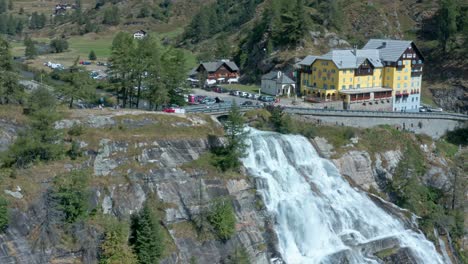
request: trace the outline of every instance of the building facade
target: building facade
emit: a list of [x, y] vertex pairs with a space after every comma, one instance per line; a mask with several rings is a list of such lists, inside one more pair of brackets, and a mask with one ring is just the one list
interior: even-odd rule
[[424, 59], [413, 42], [408, 41], [377, 39], [371, 39], [362, 49], [344, 50], [334, 50], [322, 56], [308, 56], [299, 63], [300, 85], [301, 93], [306, 96], [315, 97], [325, 101], [338, 100], [343, 101], [343, 109], [359, 109], [389, 111], [419, 111], [422, 71]]
[[296, 83], [284, 73], [280, 71], [273, 71], [262, 76], [261, 85], [261, 92], [267, 94], [275, 96], [290, 96], [291, 94], [295, 94]]
[[133, 38], [136, 39], [140, 40], [146, 37], [147, 36], [147, 32], [143, 30], [139, 30], [133, 33]]
[[201, 63], [189, 73], [189, 76], [195, 79], [199, 79], [202, 77], [206, 80], [208, 84], [217, 83], [215, 82], [222, 83], [237, 83], [240, 76], [240, 72], [238, 67], [235, 62], [227, 60], [221, 60], [216, 62], [207, 62]]

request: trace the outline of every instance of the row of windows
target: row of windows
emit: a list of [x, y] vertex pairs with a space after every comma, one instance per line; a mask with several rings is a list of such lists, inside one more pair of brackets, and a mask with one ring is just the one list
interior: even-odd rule
[[416, 54], [403, 54], [403, 58], [416, 58]]

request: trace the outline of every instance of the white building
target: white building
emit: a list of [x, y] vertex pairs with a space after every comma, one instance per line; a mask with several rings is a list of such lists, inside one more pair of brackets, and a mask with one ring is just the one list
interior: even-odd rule
[[142, 39], [146, 37], [147, 34], [148, 33], [143, 30], [140, 30], [133, 33], [134, 40], [135, 39]]
[[285, 95], [289, 97], [290, 95], [295, 93], [296, 83], [286, 75], [280, 71], [272, 71], [262, 76], [261, 85], [261, 92], [267, 94], [275, 96], [280, 96]]

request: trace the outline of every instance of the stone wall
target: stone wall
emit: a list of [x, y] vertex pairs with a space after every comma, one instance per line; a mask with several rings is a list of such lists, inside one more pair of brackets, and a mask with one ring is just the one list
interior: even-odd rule
[[325, 116], [311, 115], [305, 115], [302, 117], [316, 123], [364, 128], [374, 127], [380, 125], [389, 125], [398, 129], [413, 132], [417, 134], [425, 134], [435, 138], [439, 138], [447, 132], [466, 125], [466, 123], [454, 120], [442, 119], [429, 119], [398, 117], [391, 118], [379, 117], [357, 116], [350, 117], [346, 116], [335, 116], [329, 115]]

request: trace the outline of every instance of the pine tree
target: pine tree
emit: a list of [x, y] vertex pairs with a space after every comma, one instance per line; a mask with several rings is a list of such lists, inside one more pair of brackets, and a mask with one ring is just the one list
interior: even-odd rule
[[109, 60], [111, 64], [109, 68], [110, 73], [110, 77], [112, 81], [116, 86], [119, 95], [118, 100], [122, 99], [122, 106], [125, 107], [127, 106], [130, 91], [131, 83], [131, 76], [130, 65], [132, 65], [134, 51], [135, 47], [133, 38], [129, 33], [119, 32], [114, 38], [112, 44], [112, 52]]
[[229, 239], [235, 232], [235, 228], [236, 220], [233, 207], [230, 200], [225, 199], [220, 200], [216, 200], [212, 206], [208, 215], [208, 220], [213, 227], [217, 235], [221, 240], [225, 241]]
[[37, 51], [34, 43], [31, 38], [27, 37], [26, 37], [24, 41], [25, 49], [25, 55], [27, 59], [32, 59], [37, 55]]
[[93, 61], [97, 59], [97, 57], [94, 51], [95, 50], [91, 50], [88, 56], [89, 60], [92, 60]]
[[7, 200], [0, 196], [0, 232], [4, 231], [7, 228], [9, 220], [8, 211], [8, 209], [7, 204], [8, 206]]
[[69, 85], [65, 85], [59, 88], [59, 92], [67, 99], [70, 100], [68, 104], [70, 109], [73, 108], [73, 104], [76, 99], [86, 100], [92, 98], [95, 92], [95, 90], [87, 73], [82, 68], [78, 66], [79, 57], [77, 57], [74, 63], [68, 70], [68, 72], [64, 73], [63, 80]]
[[73, 223], [80, 219], [86, 217], [88, 208], [88, 201], [90, 194], [88, 190], [88, 172], [81, 170], [74, 170], [68, 173], [60, 175], [54, 178], [53, 189], [53, 196], [58, 202], [58, 209], [64, 213], [65, 221], [68, 223]]
[[8, 18], [7, 27], [7, 34], [10, 35], [15, 35], [16, 33], [16, 19], [10, 14]]
[[6, 14], [0, 14], [0, 34], [6, 34], [7, 32], [7, 28], [8, 18]]
[[14, 70], [13, 61], [12, 56], [10, 52], [10, 47], [7, 41], [1, 38], [0, 39], [0, 104], [17, 103], [22, 100], [23, 92], [21, 88], [18, 84], [18, 77]]
[[146, 200], [143, 207], [137, 217], [133, 219], [133, 225], [132, 223], [133, 233], [130, 242], [134, 245], [134, 249], [138, 259], [138, 263], [143, 264], [157, 264], [164, 251], [164, 239], [158, 219]]
[[224, 124], [225, 135], [227, 139], [227, 145], [222, 147], [213, 149], [215, 155], [215, 163], [221, 170], [225, 171], [231, 169], [237, 169], [241, 165], [240, 160], [245, 154], [246, 149], [247, 145], [245, 143], [246, 132], [245, 129], [245, 120], [240, 112], [239, 107], [235, 101], [233, 101], [226, 121]]
[[8, 4], [7, 0], [0, 0], [0, 14], [7, 12], [8, 8]]
[[132, 251], [131, 247], [127, 243], [128, 232], [128, 228], [124, 223], [119, 223], [112, 219], [108, 227], [106, 227], [105, 236], [103, 243], [102, 242], [101, 247], [102, 255], [101, 253], [99, 264], [137, 264], [138, 262], [136, 257]]
[[438, 36], [439, 42], [444, 52], [447, 50], [447, 46], [453, 38], [457, 30], [457, 18], [459, 14], [457, 5], [455, 0], [443, 0], [441, 3], [441, 7], [439, 11], [438, 22]]

